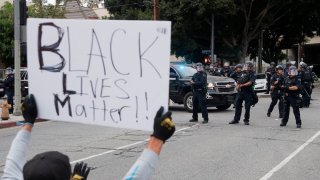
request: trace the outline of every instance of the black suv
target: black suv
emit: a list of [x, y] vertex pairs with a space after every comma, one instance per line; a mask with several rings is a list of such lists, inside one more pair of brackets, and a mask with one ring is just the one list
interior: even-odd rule
[[[169, 97], [174, 103], [183, 104], [187, 111], [192, 112], [193, 105], [192, 102], [193, 93], [192, 92], [190, 81], [193, 75], [197, 72], [196, 69], [184, 64], [176, 64], [170, 63], [170, 82]], [[220, 110], [225, 110], [229, 108], [233, 104], [235, 95], [237, 92], [235, 88], [235, 81], [230, 78], [214, 76], [209, 76], [208, 74], [207, 78], [208, 88], [207, 96], [206, 94], [207, 100], [207, 107], [215, 107]]]

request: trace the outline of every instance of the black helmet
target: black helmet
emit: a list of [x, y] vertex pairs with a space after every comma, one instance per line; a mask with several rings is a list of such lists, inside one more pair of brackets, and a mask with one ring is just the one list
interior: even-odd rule
[[280, 69], [283, 70], [283, 66], [281, 65], [277, 65], [276, 68], [276, 70]]
[[254, 66], [252, 62], [246, 62], [244, 65], [242, 70], [247, 71], [253, 71], [253, 68]]

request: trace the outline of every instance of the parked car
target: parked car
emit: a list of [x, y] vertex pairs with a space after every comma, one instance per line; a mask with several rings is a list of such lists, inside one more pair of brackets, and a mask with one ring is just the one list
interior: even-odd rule
[[4, 81], [2, 80], [0, 80], [0, 97], [3, 97], [5, 94], [5, 90]]
[[[21, 93], [22, 97], [26, 97], [24, 96], [28, 95], [28, 75], [27, 68], [22, 68], [20, 69], [21, 83]], [[4, 96], [5, 96], [5, 92], [4, 79], [3, 79], [1, 80], [0, 81], [0, 98]]]
[[21, 76], [21, 93], [22, 97], [26, 97], [24, 96], [28, 95], [28, 75], [27, 68], [21, 68], [20, 74]]
[[[187, 111], [192, 112], [193, 106], [192, 100], [193, 94], [190, 82], [192, 77], [197, 71], [193, 68], [187, 65], [171, 64], [170, 67], [170, 79], [169, 98], [175, 103], [180, 104], [184, 104], [184, 107]], [[229, 108], [234, 101], [234, 94], [236, 94], [235, 83], [233, 79], [225, 77], [212, 76], [208, 75], [207, 78], [207, 84], [208, 82], [207, 88], [208, 90], [206, 95], [207, 99], [207, 107], [215, 107], [220, 110], [225, 110]]]
[[256, 78], [257, 76], [255, 84], [254, 89], [256, 92], [265, 92], [267, 89], [267, 84], [266, 75], [261, 73], [262, 74], [258, 74], [257, 73]]

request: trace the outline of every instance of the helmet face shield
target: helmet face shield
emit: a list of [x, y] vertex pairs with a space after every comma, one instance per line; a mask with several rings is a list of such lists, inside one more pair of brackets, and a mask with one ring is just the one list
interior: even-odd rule
[[298, 74], [298, 72], [296, 68], [291, 68], [290, 70], [289, 68], [288, 75], [291, 76], [297, 76]]
[[253, 69], [253, 64], [251, 63], [245, 63], [243, 66], [242, 70], [245, 71], [252, 71]]

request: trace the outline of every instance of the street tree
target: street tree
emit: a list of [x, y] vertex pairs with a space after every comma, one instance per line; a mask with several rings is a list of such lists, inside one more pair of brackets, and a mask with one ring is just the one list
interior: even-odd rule
[[13, 62], [14, 56], [13, 57], [14, 37], [14, 31], [13, 26], [14, 26], [13, 22], [14, 22], [13, 6], [10, 2], [5, 2], [5, 4], [1, 7], [0, 12], [0, 56], [1, 62], [5, 64], [5, 66], [13, 66]]

